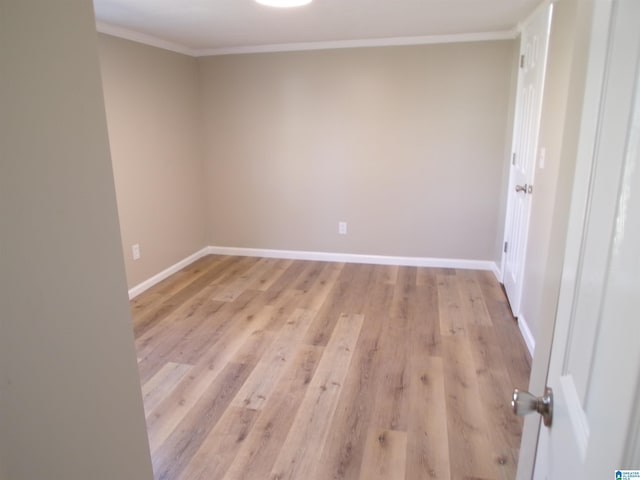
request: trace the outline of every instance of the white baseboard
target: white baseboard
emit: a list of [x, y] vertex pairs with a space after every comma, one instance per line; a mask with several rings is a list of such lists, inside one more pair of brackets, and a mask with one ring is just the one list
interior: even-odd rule
[[211, 254], [244, 256], [289, 259], [336, 262], [368, 264], [425, 267], [484, 270], [493, 271], [494, 275], [498, 270], [495, 262], [478, 260], [456, 259], [421, 257], [410, 257], [352, 254], [287, 250], [280, 250], [245, 248], [210, 246], [207, 251]]
[[527, 347], [532, 357], [533, 357], [535, 348], [535, 340], [524, 317], [520, 315], [517, 320], [519, 329], [521, 333]]
[[497, 263], [493, 262], [492, 263], [492, 269], [491, 269], [495, 276], [497, 281], [502, 284], [503, 282], [503, 274], [502, 270], [498, 265]]
[[227, 247], [210, 246], [204, 248], [135, 286], [129, 289], [129, 298], [131, 299], [188, 265], [208, 254], [258, 257], [303, 260], [352, 263], [367, 264], [408, 266], [422, 267], [467, 269], [492, 271], [498, 280], [500, 280], [499, 270], [495, 262], [490, 261], [423, 257], [410, 257], [352, 254], [302, 251]]
[[171, 266], [148, 279], [133, 287], [128, 292], [130, 300], [163, 280], [173, 274], [202, 257], [209, 254], [208, 247], [206, 247]]

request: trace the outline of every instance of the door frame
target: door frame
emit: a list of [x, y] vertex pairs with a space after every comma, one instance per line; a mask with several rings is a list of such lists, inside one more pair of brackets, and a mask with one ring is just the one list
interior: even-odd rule
[[[574, 315], [573, 308], [579, 286], [576, 280], [581, 275], [584, 242], [590, 226], [584, 222], [601, 214], [601, 207], [592, 205], [592, 187], [599, 184], [611, 156], [620, 154], [622, 171], [629, 166], [628, 152], [638, 152], [637, 119], [635, 135], [611, 125], [612, 106], [628, 104], [629, 112], [617, 109], [613, 114], [628, 123], [638, 116], [638, 85], [640, 81], [638, 59], [638, 39], [637, 28], [631, 16], [625, 17], [621, 4], [636, 0], [609, 0], [593, 2], [589, 60], [578, 151], [561, 284], [557, 314], [559, 319], [568, 319]], [[582, 457], [587, 460], [595, 458], [586, 451], [605, 451], [604, 445], [622, 440], [615, 432], [613, 419], [588, 428], [589, 423], [582, 413], [570, 408], [567, 413], [577, 435]], [[624, 451], [623, 464], [613, 466], [620, 468], [637, 468], [640, 457], [640, 431], [629, 428], [626, 440], [620, 446]], [[622, 395], [627, 399], [631, 398], [630, 419], [640, 418], [640, 370], [636, 361], [629, 363], [634, 379], [623, 376], [625, 383], [635, 387], [630, 395]], [[534, 478], [545, 478], [549, 466], [546, 456], [550, 431], [544, 429], [539, 432]], [[617, 343], [609, 328], [605, 328], [597, 337], [592, 349], [609, 358], [615, 358]], [[577, 328], [577, 323], [555, 321], [553, 343], [565, 344], [572, 328]], [[596, 284], [604, 294], [609, 288], [611, 278], [615, 278], [615, 269], [608, 263], [601, 280], [587, 274], [588, 284]], [[565, 360], [555, 352], [550, 361], [548, 375], [559, 373]], [[613, 392], [619, 381], [613, 376], [605, 375], [609, 387], [598, 391]], [[619, 212], [621, 191], [616, 191], [614, 221]], [[602, 304], [610, 319], [623, 317]], [[621, 138], [611, 143], [611, 130], [621, 132]], [[624, 189], [624, 180], [617, 177], [609, 182], [620, 182], [617, 187]], [[607, 394], [605, 404], [600, 397], [600, 407], [612, 405]], [[610, 252], [610, 261], [616, 261], [616, 253]], [[637, 212], [638, 200], [636, 195], [633, 206]], [[592, 407], [597, 410], [598, 400], [593, 400]], [[549, 382], [559, 382], [555, 376]], [[622, 330], [618, 324], [618, 337]], [[636, 4], [635, 18], [639, 11]], [[615, 243], [615, 236], [608, 241]], [[628, 180], [627, 187], [634, 185]], [[625, 327], [625, 336], [630, 334]], [[626, 79], [619, 84], [619, 78]]]
[[[572, 241], [571, 235], [578, 235], [574, 225], [581, 224], [584, 217], [591, 173], [591, 160], [595, 152], [605, 76], [605, 69], [608, 57], [607, 53], [610, 31], [612, 0], [593, 1], [592, 18], [585, 87], [582, 103], [582, 115], [580, 121], [579, 134], [568, 227], [565, 246], [570, 245]], [[531, 381], [528, 389], [537, 395], [543, 391], [547, 381], [555, 318], [548, 318], [541, 325], [541, 330], [533, 359]], [[534, 463], [539, 460], [537, 456], [538, 444], [541, 422], [536, 416], [530, 416], [525, 419], [516, 480], [529, 480], [533, 477]], [[572, 295], [573, 290], [571, 283], [579, 263], [578, 252], [565, 249], [565, 256], [562, 269], [562, 279], [558, 294]], [[628, 455], [634, 455], [640, 462], [640, 431], [630, 440]], [[640, 405], [636, 406], [635, 419], [640, 420]], [[636, 396], [640, 400], [640, 390]]]
[[[521, 126], [520, 116], [522, 108], [521, 98], [519, 93], [523, 83], [523, 70], [518, 63], [517, 67], [518, 72], [516, 85], [511, 147], [509, 153], [509, 169], [507, 185], [505, 217], [504, 224], [499, 275], [500, 282], [504, 285], [505, 273], [506, 253], [505, 248], [512, 229], [511, 212], [514, 207], [514, 197], [511, 193], [515, 187], [513, 158], [521, 135]], [[542, 89], [536, 129], [535, 142], [534, 142], [536, 150], [532, 167], [531, 181], [533, 184], [538, 160], [538, 142], [541, 120], [541, 111], [544, 94], [544, 88], [546, 73], [546, 67], [548, 55], [548, 45], [551, 23], [553, 15], [553, 0], [544, 0], [526, 19], [519, 23], [517, 29], [519, 33], [519, 49], [518, 62], [523, 54], [522, 35], [526, 24], [543, 10], [549, 8], [551, 9], [549, 27], [547, 34], [547, 51], [545, 55]], [[527, 209], [524, 230], [524, 239], [522, 277], [524, 277], [524, 271], [526, 267], [526, 254], [528, 246], [529, 233], [533, 196]], [[522, 302], [522, 280], [518, 288], [519, 291], [517, 305], [511, 304], [512, 299], [508, 299], [514, 317], [519, 317], [521, 304]]]

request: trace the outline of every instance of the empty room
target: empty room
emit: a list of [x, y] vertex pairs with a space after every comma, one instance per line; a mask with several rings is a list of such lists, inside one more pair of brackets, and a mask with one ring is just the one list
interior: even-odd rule
[[380, 2], [368, 0], [186, 0], [181, 2], [132, 0], [2, 1], [0, 12], [2, 63], [2, 216], [0, 360], [0, 480], [417, 479], [489, 480], [493, 479], [634, 478], [640, 467], [640, 329], [632, 314], [640, 305], [640, 170], [640, 31], [640, 4], [630, 0], [472, 0]]

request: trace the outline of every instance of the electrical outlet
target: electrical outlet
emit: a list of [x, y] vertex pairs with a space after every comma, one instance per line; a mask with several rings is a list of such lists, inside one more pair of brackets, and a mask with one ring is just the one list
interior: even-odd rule
[[138, 244], [134, 244], [132, 247], [132, 254], [133, 260], [137, 260], [140, 259], [141, 255], [140, 250], [140, 245]]
[[341, 235], [346, 235], [347, 233], [347, 222], [341, 221], [338, 224], [338, 233]]

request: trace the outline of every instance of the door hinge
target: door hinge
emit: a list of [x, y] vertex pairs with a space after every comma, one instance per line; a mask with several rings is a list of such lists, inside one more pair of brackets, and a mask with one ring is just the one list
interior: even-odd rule
[[508, 249], [508, 243], [506, 240], [504, 243], [504, 250], [503, 248], [504, 253], [507, 253]]
[[516, 163], [516, 154], [517, 153], [513, 152], [512, 157], [512, 165], [515, 165]]
[[523, 54], [521, 54], [520, 59], [520, 68], [524, 68], [525, 62], [525, 55]]

